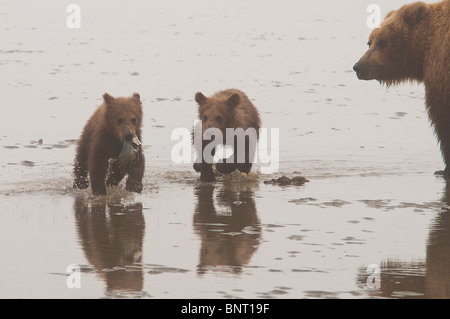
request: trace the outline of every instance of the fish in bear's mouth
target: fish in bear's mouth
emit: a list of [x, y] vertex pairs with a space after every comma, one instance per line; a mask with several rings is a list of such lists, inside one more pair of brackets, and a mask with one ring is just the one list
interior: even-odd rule
[[130, 167], [134, 165], [138, 162], [139, 158], [139, 146], [142, 144], [135, 134], [130, 140], [125, 140], [122, 148], [121, 152], [116, 160], [114, 160], [121, 170], [125, 170]]

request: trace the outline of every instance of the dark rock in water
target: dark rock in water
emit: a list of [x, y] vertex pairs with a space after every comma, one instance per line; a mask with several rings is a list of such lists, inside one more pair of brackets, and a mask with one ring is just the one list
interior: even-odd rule
[[302, 198], [290, 200], [289, 202], [294, 203], [298, 205], [303, 204], [308, 204], [312, 202], [316, 202], [317, 200], [317, 199], [310, 197], [306, 197], [308, 198]]
[[38, 139], [40, 140], [31, 140], [30, 143], [33, 144], [37, 144], [42, 145], [43, 143], [43, 139]]
[[263, 183], [267, 184], [273, 184], [286, 185], [290, 185], [292, 180], [284, 175], [283, 176], [276, 179], [268, 180]]
[[443, 170], [437, 170], [439, 171], [435, 171], [434, 174], [434, 175], [439, 176], [444, 176], [444, 171]]
[[53, 144], [52, 147], [55, 148], [61, 149], [68, 148], [69, 145], [65, 144]]
[[27, 167], [31, 167], [35, 166], [35, 163], [31, 161], [25, 160], [23, 161], [21, 161], [20, 164]]
[[291, 181], [293, 185], [302, 185], [307, 182], [309, 182], [309, 180], [305, 179], [307, 178], [300, 176], [299, 176], [292, 178]]
[[310, 180], [305, 179], [307, 178], [301, 176], [297, 176], [292, 178], [288, 178], [288, 177], [284, 175], [276, 179], [273, 179], [264, 181], [264, 184], [270, 184], [284, 186], [290, 185], [299, 186], [304, 184]]

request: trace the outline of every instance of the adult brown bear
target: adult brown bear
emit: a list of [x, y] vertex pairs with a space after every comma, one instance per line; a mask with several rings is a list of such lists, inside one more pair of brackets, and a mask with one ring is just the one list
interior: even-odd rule
[[[140, 193], [142, 189], [142, 181], [145, 165], [145, 161], [141, 146], [142, 106], [139, 94], [135, 93], [130, 98], [119, 97], [115, 98], [105, 92], [103, 96], [104, 101], [102, 105], [98, 107], [85, 126], [78, 143], [76, 154], [74, 172], [75, 178], [73, 187], [83, 189], [89, 187], [88, 173], [93, 195], [106, 195], [106, 186], [117, 186], [127, 173], [126, 190]], [[110, 158], [119, 159], [111, 164], [110, 170], [105, 184]]]
[[445, 0], [438, 3], [430, 4], [419, 2], [406, 5], [397, 10], [389, 12], [379, 28], [375, 29], [371, 34], [368, 41], [369, 49], [353, 67], [359, 79], [364, 80], [376, 80], [387, 85], [399, 84], [405, 81], [416, 81], [424, 83], [426, 92], [426, 106], [429, 117], [439, 142], [441, 151], [445, 164], [444, 176], [450, 179], [450, 0]]

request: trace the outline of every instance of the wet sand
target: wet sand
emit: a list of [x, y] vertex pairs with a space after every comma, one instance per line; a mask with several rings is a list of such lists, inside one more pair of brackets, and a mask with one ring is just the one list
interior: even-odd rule
[[[351, 68], [364, 51], [370, 30], [365, 26], [367, 1], [319, 1], [306, 8], [293, 0], [276, 7], [269, 1], [212, 5], [207, 1], [195, 1], [176, 10], [167, 2], [138, 3], [133, 11], [119, 4], [79, 2], [84, 17], [79, 31], [65, 27], [65, 6], [48, 0], [48, 12], [36, 19], [37, 5], [19, 2], [0, 4], [0, 36], [5, 40], [0, 55], [0, 87], [3, 115], [0, 119], [0, 228], [3, 256], [0, 260], [0, 298], [411, 298], [448, 298], [450, 253], [448, 212], [450, 191], [443, 178], [432, 174], [444, 167], [424, 108], [423, 87], [414, 84], [385, 88], [374, 82], [358, 81]], [[215, 184], [201, 184], [191, 164], [173, 164], [170, 155], [174, 142], [170, 140], [171, 132], [178, 127], [190, 128], [197, 113], [193, 95], [198, 91], [208, 93], [234, 86], [246, 92], [261, 114], [263, 127], [280, 129], [280, 169], [273, 174], [263, 174], [259, 163], [247, 179], [237, 174], [220, 178]], [[143, 146], [147, 161], [142, 194], [126, 193], [123, 183], [117, 188], [108, 188], [106, 197], [94, 198], [89, 191], [72, 190], [72, 167], [76, 142], [83, 126], [106, 92], [119, 96], [139, 92], [144, 104]], [[310, 181], [302, 185], [271, 185], [263, 182], [284, 176], [303, 176]], [[80, 266], [81, 288], [67, 288], [68, 265]], [[379, 1], [384, 14], [406, 2]], [[367, 268], [380, 270], [375, 281]], [[110, 9], [111, 15], [102, 14], [104, 5]]]

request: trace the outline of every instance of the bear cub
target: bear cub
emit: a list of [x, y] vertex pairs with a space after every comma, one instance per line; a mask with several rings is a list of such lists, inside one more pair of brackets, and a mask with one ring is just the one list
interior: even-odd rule
[[87, 122], [78, 141], [74, 166], [74, 188], [84, 189], [88, 187], [90, 182], [93, 195], [106, 195], [106, 186], [117, 186], [127, 173], [128, 176], [126, 187], [127, 191], [140, 193], [142, 189], [142, 181], [145, 165], [145, 161], [142, 149], [142, 139], [141, 132], [143, 113], [139, 94], [135, 93], [130, 97], [114, 97], [105, 92], [103, 96], [103, 104], [99, 106]]
[[[233, 145], [233, 154], [227, 159], [223, 159], [216, 164], [216, 168], [220, 173], [227, 174], [232, 172], [237, 169], [244, 173], [249, 173], [251, 169], [254, 155], [256, 142], [259, 138], [259, 131], [261, 124], [260, 116], [256, 108], [251, 102], [245, 93], [236, 89], [228, 89], [216, 93], [209, 97], [204, 96], [201, 92], [196, 93], [195, 100], [198, 105], [198, 118], [201, 122], [201, 130], [194, 128], [193, 139], [194, 146], [198, 155], [201, 156], [202, 161], [194, 164], [194, 169], [201, 173], [200, 180], [203, 182], [210, 182], [215, 181], [215, 177], [212, 167], [212, 161], [205, 160], [204, 153], [205, 148], [209, 143], [228, 145]], [[214, 141], [215, 136], [210, 140], [206, 139], [204, 134], [207, 129], [218, 129], [222, 134], [223, 141]], [[237, 134], [227, 137], [227, 129], [232, 129], [236, 132], [240, 131], [246, 133], [241, 135]], [[197, 144], [195, 135], [197, 131], [201, 133], [201, 142]], [[214, 156], [216, 147], [212, 147], [210, 155]], [[255, 134], [247, 134], [247, 132], [253, 133]], [[243, 150], [243, 144], [246, 148]]]

